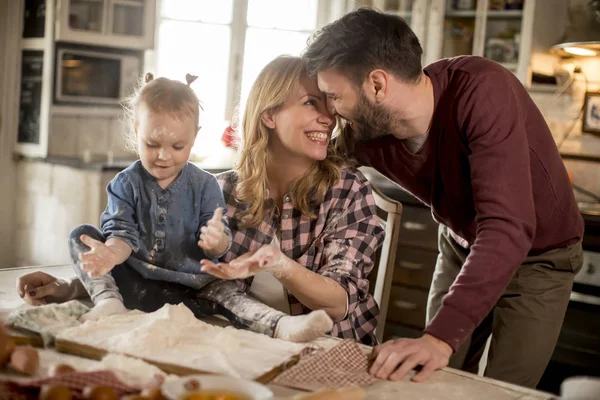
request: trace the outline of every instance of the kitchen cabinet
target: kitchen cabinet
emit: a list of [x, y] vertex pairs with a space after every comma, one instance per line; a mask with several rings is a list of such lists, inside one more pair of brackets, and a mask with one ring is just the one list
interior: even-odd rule
[[[437, 242], [438, 224], [433, 218], [430, 209], [406, 192], [373, 169], [368, 167], [359, 168], [374, 187], [375, 186], [386, 196], [402, 203], [403, 207], [401, 218], [398, 243], [394, 245], [396, 253], [394, 271], [384, 332], [384, 340], [400, 337], [420, 337], [426, 324], [426, 313], [427, 299], [438, 254], [438, 246]], [[370, 281], [376, 277], [377, 272], [373, 271], [369, 276]], [[371, 281], [371, 292], [375, 283]]]
[[402, 200], [403, 208], [399, 238], [396, 250], [395, 266], [384, 335], [385, 340], [406, 335], [406, 333], [396, 334], [399, 329], [413, 331], [415, 335], [420, 335], [426, 324], [426, 313], [427, 299], [438, 254], [437, 239], [438, 223], [434, 221], [429, 209], [415, 202], [411, 204]]
[[[380, 180], [373, 182], [372, 177], [368, 177], [372, 184], [377, 187], [387, 196], [401, 202], [403, 206], [400, 232], [398, 242], [395, 246], [396, 256], [388, 307], [388, 311], [384, 325], [383, 339], [387, 340], [402, 337], [420, 337], [426, 325], [426, 312], [428, 295], [438, 255], [437, 240], [438, 225], [433, 219], [429, 209], [417, 203], [416, 200], [408, 199], [408, 195], [400, 189], [380, 185]], [[376, 269], [369, 274], [371, 294], [375, 284], [374, 280], [377, 275]]]
[[558, 63], [558, 57], [548, 54], [551, 47], [558, 42], [564, 31], [566, 24], [568, 0], [358, 0], [351, 2], [351, 9], [363, 6], [374, 7], [388, 13], [392, 13], [406, 19], [419, 39], [423, 48], [423, 65], [427, 65], [437, 60], [462, 55], [474, 55], [489, 58], [501, 64], [514, 73], [525, 86], [530, 87], [532, 69], [552, 73], [552, 64]]
[[[531, 83], [531, 72], [537, 62], [547, 64], [550, 57], [547, 53], [551, 46], [557, 43], [564, 31], [568, 5], [566, 0], [432, 0], [429, 12], [426, 47], [428, 56], [424, 62], [427, 64], [441, 58], [463, 55], [471, 55], [482, 56], [496, 61], [515, 73], [521, 82], [529, 87]], [[548, 65], [541, 65], [543, 70]]]
[[[122, 137], [123, 127], [120, 122], [121, 110], [116, 101], [112, 107], [93, 102], [57, 101], [64, 79], [59, 80], [61, 50], [66, 48], [73, 52], [87, 53], [101, 56], [89, 57], [88, 64], [80, 66], [80, 70], [71, 69], [71, 76], [78, 86], [80, 97], [88, 88], [86, 76], [90, 76], [99, 68], [93, 69], [94, 63], [101, 66], [102, 58], [121, 60], [131, 59], [131, 55], [140, 60], [139, 71], [143, 70], [142, 62], [144, 50], [154, 46], [154, 26], [157, 0], [21, 0], [19, 4], [22, 20], [18, 22], [21, 35], [19, 64], [20, 76], [18, 96], [19, 126], [14, 134], [16, 154], [37, 158], [56, 157], [86, 158], [84, 154], [89, 153], [95, 159], [97, 155], [112, 152], [114, 157], [119, 159], [132, 158], [129, 154], [122, 152]], [[118, 95], [122, 97], [126, 92], [126, 80], [117, 79], [122, 86]], [[124, 67], [121, 77], [135, 75], [135, 82], [138, 74]], [[106, 74], [109, 69], [100, 69]]]
[[600, 312], [600, 204], [579, 204], [585, 223], [583, 242], [583, 266], [575, 277], [570, 301], [568, 305], [559, 338], [550, 361], [538, 385], [538, 389], [548, 392], [558, 394], [563, 380], [575, 376], [581, 376], [600, 377], [600, 320], [598, 316]]
[[[400, 232], [396, 249], [395, 265], [386, 321], [384, 327], [384, 340], [399, 338], [421, 337], [426, 323], [427, 299], [438, 255], [437, 237], [438, 225], [433, 218], [429, 209], [405, 191], [372, 168], [362, 166], [360, 169], [373, 186], [377, 187], [386, 196], [402, 203], [403, 207]], [[558, 394], [561, 382], [566, 378], [579, 375], [590, 376], [600, 376], [600, 323], [597, 317], [600, 312], [600, 205], [579, 203], [579, 207], [585, 222], [585, 233], [583, 239], [584, 259], [582, 268], [575, 277], [571, 297], [557, 344], [549, 364], [537, 388], [541, 390]], [[376, 271], [368, 275], [373, 287]]]
[[32, 0], [30, 1], [22, 1], [20, 5], [20, 15], [23, 17], [19, 25], [21, 32], [20, 57], [17, 61], [19, 66], [20, 74], [19, 78], [18, 105], [19, 120], [17, 130], [14, 134], [15, 142], [15, 149], [17, 153], [33, 157], [45, 157], [48, 146], [48, 130], [50, 122], [50, 111], [52, 103], [52, 94], [51, 90], [53, 78], [54, 47], [52, 23], [55, 13], [55, 0]]
[[154, 28], [157, 11], [156, 0], [58, 0], [55, 31], [56, 40], [89, 45], [143, 50], [154, 48]]

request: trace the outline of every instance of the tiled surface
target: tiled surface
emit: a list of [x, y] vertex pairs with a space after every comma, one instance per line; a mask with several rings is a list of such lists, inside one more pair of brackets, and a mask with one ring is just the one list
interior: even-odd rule
[[51, 115], [50, 129], [48, 142], [49, 146], [48, 151], [49, 156], [82, 158], [86, 151], [93, 156], [106, 157], [108, 152], [112, 151], [114, 157], [135, 157], [126, 150], [124, 144], [125, 131], [127, 127], [119, 115], [109, 116], [65, 115]]
[[13, 266], [61, 264], [70, 262], [68, 252], [68, 238], [71, 231], [79, 225], [85, 223], [97, 225], [105, 204], [101, 205], [102, 201], [106, 202], [104, 190], [101, 171], [82, 169], [36, 161], [19, 162], [17, 170], [19, 175], [17, 194], [16, 216], [17, 222], [14, 247], [16, 262]]
[[600, 58], [580, 58], [573, 61], [565, 61], [561, 67], [568, 71], [572, 71], [576, 66], [582, 68], [582, 74], [575, 74], [573, 83], [562, 95], [558, 96], [553, 93], [530, 93], [546, 119], [555, 139], [558, 143], [571, 130], [569, 137], [564, 143], [561, 150], [567, 153], [600, 156], [600, 138], [581, 131], [581, 120], [579, 116], [586, 91], [600, 91]]
[[[581, 118], [579, 118], [586, 91], [600, 91], [600, 58], [578, 59], [565, 61], [561, 67], [568, 71], [572, 71], [576, 66], [582, 68], [582, 74], [576, 74], [573, 84], [561, 95], [557, 96], [553, 93], [530, 93], [546, 119], [556, 141], [560, 143], [568, 132], [569, 137], [564, 141], [560, 150], [565, 154], [587, 155], [600, 157], [600, 137], [581, 131]], [[598, 163], [592, 162], [569, 160], [565, 160], [566, 169], [572, 174], [575, 184], [595, 194], [600, 196], [600, 168]], [[584, 202], [595, 202], [595, 200], [576, 192], [578, 200]]]

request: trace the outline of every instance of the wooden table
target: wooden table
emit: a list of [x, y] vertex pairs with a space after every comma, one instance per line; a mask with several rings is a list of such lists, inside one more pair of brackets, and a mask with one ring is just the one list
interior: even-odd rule
[[[488, 400], [544, 400], [552, 398], [552, 395], [505, 383], [449, 368], [445, 368], [435, 372], [429, 380], [423, 383], [414, 383], [409, 380], [410, 376], [399, 382], [381, 381], [371, 386], [366, 389], [368, 399], [400, 399], [423, 400], [483, 399]], [[0, 270], [0, 317], [11, 309], [23, 304], [15, 289], [15, 281], [18, 276], [36, 270], [40, 270], [56, 276], [65, 277], [73, 276], [69, 266], [47, 266], [36, 268], [25, 268]], [[82, 363], [87, 364], [95, 362], [59, 353], [52, 350], [43, 350], [42, 367], [47, 363], [54, 363], [61, 359], [72, 364]], [[303, 392], [274, 385], [269, 385], [275, 394], [277, 399], [284, 399]], [[332, 347], [340, 341], [335, 338], [329, 337], [318, 339], [317, 344], [327, 347]], [[371, 350], [366, 346], [361, 346], [367, 353]]]

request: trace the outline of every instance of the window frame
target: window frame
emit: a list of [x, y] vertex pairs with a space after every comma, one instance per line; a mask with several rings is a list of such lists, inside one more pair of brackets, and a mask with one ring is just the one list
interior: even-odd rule
[[[236, 107], [240, 104], [240, 97], [242, 82], [246, 35], [247, 31], [249, 27], [247, 23], [247, 13], [249, 0], [233, 0], [233, 5], [232, 18], [229, 25], [231, 30], [229, 53], [229, 61], [227, 79], [227, 93], [224, 113], [225, 119], [231, 121], [235, 116]], [[339, 17], [344, 14], [348, 6], [346, 0], [318, 0], [317, 11], [316, 30], [320, 29], [329, 22]], [[157, 44], [154, 50], [147, 52], [145, 59], [146, 70], [156, 70], [158, 60], [160, 56], [160, 49], [158, 45], [159, 30], [163, 20], [179, 21], [176, 19], [167, 18], [162, 16], [162, 6], [163, 0], [157, 0], [157, 15], [155, 29], [155, 43]], [[203, 23], [198, 20], [197, 23]]]

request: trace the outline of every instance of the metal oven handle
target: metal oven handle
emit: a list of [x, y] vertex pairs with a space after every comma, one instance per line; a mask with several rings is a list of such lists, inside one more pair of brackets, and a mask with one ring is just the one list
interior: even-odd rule
[[572, 301], [588, 304], [592, 305], [596, 305], [600, 306], [600, 298], [595, 296], [588, 295], [575, 292], [571, 292], [570, 299]]
[[393, 305], [398, 308], [406, 310], [414, 310], [418, 308], [417, 304], [408, 301], [402, 300], [395, 300], [394, 302], [393, 300]]

